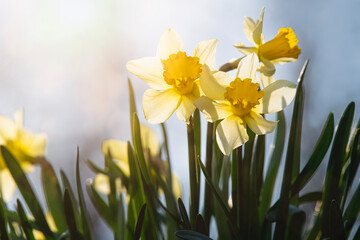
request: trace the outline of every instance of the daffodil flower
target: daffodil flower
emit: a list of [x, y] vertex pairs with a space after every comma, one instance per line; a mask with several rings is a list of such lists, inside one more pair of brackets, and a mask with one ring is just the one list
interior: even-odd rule
[[215, 69], [215, 51], [218, 40], [214, 39], [206, 40], [199, 43], [193, 52], [192, 56], [188, 56], [183, 48], [183, 44], [178, 34], [173, 29], [168, 29], [162, 34], [155, 57], [147, 57], [129, 61], [126, 66], [129, 71], [143, 80], [148, 84], [151, 89], [145, 91], [142, 104], [145, 117], [149, 123], [161, 123], [166, 121], [175, 111], [179, 119], [187, 122], [196, 108], [193, 103], [199, 97], [201, 92], [198, 79], [200, 75], [202, 65], [207, 64], [211, 69]]
[[[102, 152], [105, 157], [110, 152], [112, 159], [122, 171], [126, 177], [130, 177], [129, 159], [128, 157], [127, 142], [123, 141], [119, 141], [114, 139], [110, 139], [103, 142], [102, 147]], [[140, 127], [141, 139], [144, 153], [148, 151], [154, 164], [158, 165], [160, 172], [164, 172], [164, 176], [167, 170], [167, 166], [160, 158], [160, 142], [155, 132], [145, 125], [141, 124]], [[100, 192], [104, 194], [109, 194], [110, 192], [109, 179], [107, 175], [99, 173], [95, 176], [94, 181], [94, 187]], [[174, 194], [177, 198], [181, 196], [181, 189], [179, 181], [177, 177], [173, 173], [172, 178], [173, 187], [172, 185]], [[115, 181], [116, 192], [126, 191], [122, 188], [120, 179], [118, 177]], [[155, 171], [152, 171], [152, 178], [153, 176], [156, 180]], [[147, 157], [145, 161], [149, 161]], [[145, 157], [147, 156], [145, 153]]]
[[[46, 140], [46, 136], [43, 134], [32, 134], [24, 129], [23, 128], [23, 112], [24, 111], [20, 110], [15, 113], [15, 121], [8, 118], [0, 115], [0, 144], [6, 147], [17, 160], [25, 172], [29, 172], [33, 170], [34, 159], [38, 157], [43, 157], [45, 153]], [[16, 185], [9, 171], [6, 167], [6, 165], [3, 158], [0, 153], [0, 185], [3, 197], [6, 202], [11, 199], [16, 188]]]
[[292, 28], [291, 27], [285, 28], [281, 28], [275, 38], [267, 42], [266, 43], [262, 31], [263, 23], [264, 7], [261, 12], [260, 16], [256, 22], [256, 24], [253, 19], [245, 16], [243, 28], [245, 33], [250, 42], [255, 43], [255, 47], [246, 47], [243, 43], [239, 43], [234, 45], [239, 51], [246, 55], [256, 53], [262, 63], [261, 67], [260, 72], [261, 79], [264, 87], [275, 81], [275, 80], [272, 76], [275, 72], [275, 67], [274, 65], [279, 63], [282, 64], [288, 62], [296, 61], [298, 57], [302, 50], [297, 46], [298, 40]]
[[220, 149], [225, 155], [229, 155], [231, 151], [248, 141], [247, 126], [257, 135], [262, 135], [272, 132], [278, 123], [263, 118], [262, 114], [278, 112], [284, 108], [291, 102], [295, 95], [296, 89], [296, 84], [285, 80], [279, 80], [269, 85], [262, 90], [259, 89], [259, 81], [256, 72], [259, 66], [259, 60], [256, 54], [253, 53], [243, 58], [238, 65], [236, 77], [235, 79], [229, 74], [222, 72], [218, 72], [212, 73], [209, 68], [205, 65], [200, 77], [200, 84], [206, 96], [202, 96], [194, 103], [199, 110], [203, 112], [207, 121], [212, 122], [223, 119], [216, 128], [216, 139]]

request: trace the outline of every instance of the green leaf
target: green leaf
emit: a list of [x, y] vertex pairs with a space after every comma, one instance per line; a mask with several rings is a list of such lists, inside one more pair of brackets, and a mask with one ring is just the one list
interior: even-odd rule
[[[292, 119], [289, 136], [288, 147], [285, 162], [284, 172], [282, 182], [280, 197], [280, 209], [279, 213], [280, 221], [276, 225], [274, 236], [275, 239], [283, 239], [285, 236], [285, 232], [287, 227], [288, 217], [288, 206], [290, 202], [289, 195], [291, 187], [291, 183], [299, 173], [300, 165], [301, 132], [302, 128], [302, 122], [304, 99], [303, 83], [304, 75], [306, 71], [308, 64], [308, 60], [306, 60], [302, 69], [299, 76], [298, 84], [295, 99]], [[293, 197], [291, 203], [297, 205], [298, 205], [298, 199], [295, 197]]]
[[136, 225], [135, 231], [134, 234], [134, 240], [136, 240], [140, 239], [141, 232], [144, 219], [145, 215], [146, 207], [146, 202], [142, 207], [140, 211]]
[[0, 199], [0, 235], [4, 240], [8, 240], [10, 239], [9, 234], [7, 229], [8, 221], [7, 217], [7, 213], [4, 201], [3, 200], [1, 196]]
[[339, 185], [342, 167], [345, 160], [347, 143], [348, 143], [351, 127], [353, 119], [355, 106], [354, 102], [351, 102], [346, 108], [342, 117], [340, 120], [335, 136], [329, 159], [325, 180], [322, 209], [321, 211], [322, 221], [322, 237], [329, 237], [331, 229], [329, 229], [330, 223], [329, 224], [330, 218], [330, 210], [331, 202], [334, 200], [338, 202], [340, 201], [340, 192]]
[[271, 158], [269, 162], [269, 166], [266, 175], [263, 185], [260, 199], [259, 216], [261, 223], [265, 217], [266, 213], [270, 207], [271, 202], [273, 194], [274, 187], [280, 164], [284, 147], [285, 139], [285, 134], [286, 124], [284, 115], [283, 111], [277, 113], [277, 117], [278, 123], [276, 131], [274, 147]]
[[324, 194], [320, 191], [314, 191], [316, 192], [311, 192], [303, 195], [299, 197], [299, 204], [303, 204], [305, 203], [312, 202], [321, 201], [322, 197], [322, 194]]
[[62, 195], [58, 179], [52, 166], [48, 161], [44, 160], [41, 163], [41, 177], [43, 189], [48, 208], [50, 212], [53, 217], [55, 224], [59, 232], [63, 232], [67, 229], [66, 225], [66, 221], [64, 211], [64, 207]]
[[354, 225], [355, 222], [360, 211], [360, 203], [359, 205], [360, 199], [360, 185], [358, 185], [348, 204], [346, 209], [344, 213], [344, 218], [343, 216], [345, 223], [345, 231], [347, 236], [349, 235], [351, 230]]
[[77, 148], [76, 167], [76, 181], [78, 196], [79, 200], [80, 212], [82, 227], [83, 234], [85, 239], [90, 240], [92, 239], [92, 235], [90, 229], [90, 221], [89, 223], [90, 218], [89, 218], [85, 202], [82, 188], [81, 183], [80, 175], [79, 158], [79, 148]]
[[35, 240], [32, 230], [31, 224], [30, 224], [23, 207], [20, 201], [17, 198], [17, 210], [20, 220], [21, 226], [26, 236], [27, 240]]
[[332, 239], [343, 239], [345, 240], [345, 236], [344, 225], [342, 217], [342, 212], [338, 204], [334, 201], [331, 202], [330, 211], [330, 223], [329, 230], [330, 228], [330, 233], [329, 237]]
[[87, 192], [90, 199], [98, 213], [113, 230], [114, 228], [114, 224], [112, 221], [111, 210], [104, 200], [102, 198], [95, 189], [93, 185], [94, 184], [87, 184], [86, 187]]
[[309, 159], [307, 163], [292, 185], [291, 188], [291, 196], [298, 194], [303, 187], [304, 187], [314, 174], [322, 161], [331, 143], [334, 129], [334, 118], [333, 113], [330, 113], [326, 121], [322, 131], [319, 138]]
[[347, 196], [351, 187], [360, 163], [360, 131], [358, 128], [355, 132], [355, 134], [354, 141], [352, 142], [350, 151], [351, 155], [350, 159], [350, 163], [347, 168], [343, 177], [344, 185], [345, 185], [344, 190], [341, 201], [341, 209], [343, 209], [346, 202]]
[[[223, 211], [227, 219], [226, 220], [226, 221], [229, 225], [230, 229], [231, 229], [233, 234], [237, 237], [238, 237], [239, 233], [239, 231], [237, 227], [236, 228], [236, 223], [232, 222], [232, 218], [230, 212], [230, 210], [227, 204], [223, 198], [222, 197], [218, 188], [212, 181], [209, 177], [209, 175], [205, 167], [201, 161], [198, 161], [200, 167], [204, 175], [206, 181], [209, 185], [211, 189], [211, 190], [215, 197], [220, 207]], [[221, 221], [224, 222], [224, 220]]]
[[200, 215], [202, 214], [198, 214], [196, 218], [196, 222], [195, 227], [196, 232], [198, 232], [207, 236], [209, 236], [209, 231], [207, 226], [202, 216]]
[[20, 191], [23, 197], [34, 217], [35, 221], [39, 228], [44, 234], [48, 239], [54, 239], [54, 236], [52, 232], [49, 227], [42, 209], [38, 200], [26, 176], [21, 167], [17, 161], [7, 149], [5, 146], [0, 146], [2, 155], [4, 160]]
[[306, 219], [306, 215], [305, 212], [299, 209], [297, 210], [300, 210], [292, 213], [291, 212], [290, 210], [290, 222], [289, 227], [287, 231], [287, 239], [295, 240], [299, 240], [303, 239], [302, 235], [303, 231], [303, 227], [305, 223]]
[[194, 231], [188, 230], [180, 230], [176, 231], [176, 236], [182, 239], [189, 240], [212, 240], [212, 239], [205, 235]]
[[68, 191], [69, 197], [71, 201], [72, 205], [73, 207], [74, 205], [73, 213], [75, 217], [75, 220], [78, 226], [80, 226], [81, 222], [81, 218], [80, 213], [78, 207], [78, 203], [75, 197], [75, 195], [73, 191], [72, 187], [68, 179], [68, 178], [65, 173], [61, 170], [60, 169], [60, 174], [64, 189], [67, 189]]
[[64, 203], [65, 215], [67, 224], [71, 238], [72, 239], [73, 239], [86, 240], [78, 230], [78, 226], [79, 227], [76, 222], [74, 212], [74, 208], [70, 195], [69, 190], [66, 188], [64, 192]]
[[191, 228], [191, 226], [189, 218], [185, 207], [182, 200], [181, 199], [180, 197], [178, 200], [178, 204], [180, 215], [184, 224], [184, 228], [190, 230]]

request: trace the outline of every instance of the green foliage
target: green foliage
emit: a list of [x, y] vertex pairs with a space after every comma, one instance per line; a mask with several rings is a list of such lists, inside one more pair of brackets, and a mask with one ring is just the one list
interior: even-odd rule
[[[360, 187], [356, 178], [360, 161], [360, 120], [352, 131], [355, 103], [350, 103], [345, 110], [335, 131], [334, 115], [330, 113], [309, 158], [301, 169], [300, 164], [302, 117], [304, 97], [304, 75], [307, 65], [307, 61], [300, 75], [294, 105], [293, 114], [287, 143], [285, 116], [282, 111], [277, 114], [278, 123], [272, 148], [268, 150], [269, 143], [266, 136], [257, 136], [248, 128], [249, 141], [244, 145], [234, 150], [230, 156], [224, 156], [217, 145], [214, 132], [219, 121], [208, 125], [205, 144], [206, 156], [202, 157], [200, 115], [198, 110], [187, 125], [191, 180], [193, 185], [190, 189], [191, 203], [188, 207], [175, 193], [170, 158], [168, 135], [165, 124], [161, 125], [164, 141], [160, 153], [156, 156], [150, 154], [142, 139], [140, 123], [137, 114], [133, 89], [129, 79], [131, 141], [126, 144], [129, 171], [128, 175], [117, 163], [110, 151], [105, 154], [103, 168], [88, 160], [84, 161], [94, 173], [105, 176], [109, 189], [109, 193], [103, 193], [97, 188], [95, 181], [87, 180], [85, 194], [83, 190], [84, 183], [81, 177], [81, 162], [78, 149], [76, 157], [76, 182], [73, 186], [64, 172], [60, 170], [61, 182], [50, 162], [43, 158], [36, 162], [41, 168], [41, 178], [47, 213], [46, 214], [26, 175], [17, 160], [5, 146], [1, 146], [1, 153], [5, 163], [19, 189], [23, 199], [17, 200], [16, 211], [10, 210], [8, 205], [0, 197], [0, 239], [37, 239], [34, 230], [41, 232], [46, 239], [82, 239], [90, 240], [95, 238], [86, 199], [87, 195], [97, 214], [108, 226], [116, 240], [141, 239], [169, 239], [210, 240], [210, 222], [215, 221], [219, 239], [316, 239], [320, 237], [330, 239], [346, 239], [353, 235], [356, 240], [360, 235], [360, 227], [355, 223], [360, 213]], [[327, 167], [324, 187], [311, 192], [303, 192], [323, 162], [327, 163]], [[314, 208], [311, 224], [306, 223], [306, 215], [301, 205], [313, 203]], [[276, 179], [281, 178], [281, 192], [278, 200], [274, 192]], [[286, 151], [283, 173], [281, 177], [279, 171], [284, 151]], [[200, 189], [201, 174], [205, 182], [205, 189]], [[52, 216], [54, 224], [49, 221], [48, 214]]]

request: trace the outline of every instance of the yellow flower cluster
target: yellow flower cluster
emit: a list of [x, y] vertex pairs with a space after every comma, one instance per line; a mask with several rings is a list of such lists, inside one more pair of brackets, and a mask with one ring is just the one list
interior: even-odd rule
[[[41, 157], [45, 155], [46, 137], [44, 134], [32, 134], [23, 128], [23, 112], [24, 111], [20, 110], [15, 113], [15, 121], [8, 118], [0, 115], [0, 144], [6, 147], [10, 152], [17, 160], [25, 172], [30, 172], [33, 168], [34, 161], [37, 157]], [[3, 158], [0, 153], [0, 184], [2, 196], [5, 201], [7, 201], [11, 199], [16, 187], [15, 183], [12, 178], [9, 171], [6, 166]]]
[[[191, 56], [184, 51], [182, 42], [178, 34], [170, 28], [164, 32], [160, 39], [156, 56], [137, 59], [127, 62], [127, 70], [145, 81], [151, 89], [147, 90], [143, 97], [143, 109], [145, 117], [149, 123], [163, 123], [175, 112], [179, 119], [188, 122], [194, 111], [197, 107], [203, 114], [207, 121], [212, 122], [220, 120], [216, 130], [216, 138], [221, 151], [228, 156], [232, 150], [248, 141], [247, 127], [256, 134], [261, 135], [272, 132], [278, 123], [264, 119], [263, 114], [272, 113], [282, 110], [291, 102], [295, 95], [297, 85], [287, 80], [275, 80], [273, 76], [275, 72], [275, 64], [296, 61], [301, 51], [297, 45], [298, 41], [292, 28], [281, 28], [275, 38], [265, 43], [262, 32], [264, 9], [263, 9], [258, 20], [254, 22], [250, 17], [245, 17], [244, 24], [244, 31], [248, 39], [256, 45], [252, 47], [247, 47], [242, 43], [235, 44], [235, 47], [245, 55], [238, 64], [236, 76], [234, 77], [227, 73], [215, 70], [215, 51], [218, 40], [212, 39], [200, 42], [196, 47]], [[258, 77], [258, 71], [260, 76], [261, 83]]]

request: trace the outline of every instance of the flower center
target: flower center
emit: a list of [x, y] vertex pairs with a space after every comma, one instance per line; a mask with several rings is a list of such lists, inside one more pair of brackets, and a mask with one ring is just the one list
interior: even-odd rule
[[265, 59], [270, 60], [272, 60], [280, 58], [293, 58], [297, 59], [301, 51], [299, 47], [297, 46], [298, 40], [292, 28], [288, 27], [289, 28], [281, 28], [275, 38], [267, 42], [259, 47], [259, 55]]
[[180, 94], [186, 94], [192, 92], [194, 83], [194, 81], [200, 77], [201, 70], [201, 66], [202, 66], [199, 62], [199, 58], [195, 57], [187, 56], [185, 52], [180, 51], [175, 54], [171, 54], [168, 59], [162, 61], [164, 70], [163, 75], [165, 80], [168, 84], [173, 86]]
[[259, 83], [252, 83], [250, 78], [242, 80], [240, 78], [236, 78], [235, 80], [231, 82], [229, 87], [227, 87], [224, 95], [225, 99], [229, 101], [232, 107], [232, 111], [237, 115], [241, 117], [246, 116], [255, 105], [259, 104], [259, 99], [263, 97], [264, 92], [259, 90]]

